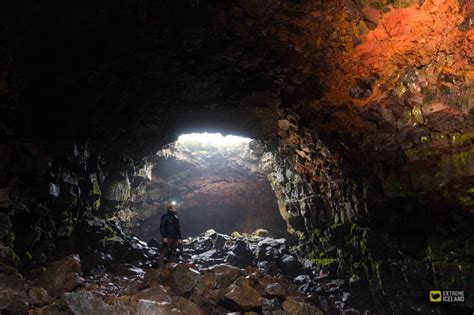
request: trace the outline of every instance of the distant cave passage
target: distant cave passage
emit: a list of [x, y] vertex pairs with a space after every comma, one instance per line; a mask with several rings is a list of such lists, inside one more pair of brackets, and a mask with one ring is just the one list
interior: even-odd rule
[[166, 212], [165, 205], [175, 200], [180, 219], [183, 237], [194, 236], [211, 229], [228, 234], [236, 231], [240, 233], [250, 233], [260, 228], [266, 229], [272, 237], [286, 237], [286, 223], [280, 215], [277, 200], [265, 173], [259, 172], [259, 165], [261, 150], [254, 150], [258, 145], [257, 141], [244, 138], [239, 142], [237, 137], [231, 138], [227, 137], [227, 141], [219, 140], [218, 136], [210, 137], [205, 134], [199, 134], [192, 137], [180, 137], [178, 141], [167, 146], [150, 159], [153, 166], [152, 178], [146, 189], [144, 197], [132, 207], [137, 216], [131, 231], [144, 240], [159, 238], [160, 217]]

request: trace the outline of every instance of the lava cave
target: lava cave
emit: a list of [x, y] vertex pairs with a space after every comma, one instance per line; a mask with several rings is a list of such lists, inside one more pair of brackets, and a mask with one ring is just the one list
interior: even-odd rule
[[[474, 2], [470, 0], [105, 0], [59, 1], [20, 0], [0, 2], [0, 314], [57, 315], [237, 314], [289, 315], [340, 314], [472, 314], [474, 310]], [[175, 203], [183, 236], [177, 243], [178, 260], [161, 263], [158, 258], [163, 249], [159, 220]], [[226, 139], [227, 144], [205, 143], [204, 139]]]

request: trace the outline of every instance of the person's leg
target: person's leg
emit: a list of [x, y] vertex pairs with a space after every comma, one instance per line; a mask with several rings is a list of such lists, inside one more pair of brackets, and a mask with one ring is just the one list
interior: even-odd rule
[[170, 246], [171, 255], [170, 256], [170, 261], [172, 262], [176, 262], [177, 258], [177, 252], [178, 240], [176, 239], [171, 239]]
[[159, 260], [159, 266], [162, 266], [164, 262], [164, 258], [168, 251], [170, 247], [171, 241], [170, 243], [170, 239], [168, 239], [168, 242], [164, 243], [162, 243], [162, 247], [160, 251]]

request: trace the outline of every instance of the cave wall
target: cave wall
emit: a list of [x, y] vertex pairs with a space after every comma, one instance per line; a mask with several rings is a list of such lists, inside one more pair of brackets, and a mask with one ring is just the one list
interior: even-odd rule
[[[230, 131], [270, 141], [268, 168], [282, 216], [287, 218], [308, 256], [332, 269], [339, 277], [348, 279], [364, 305], [371, 305], [383, 313], [395, 313], [417, 308], [426, 311], [426, 290], [433, 288], [474, 290], [472, 280], [473, 239], [468, 227], [472, 225], [474, 156], [473, 151], [473, 7], [470, 1], [443, 0], [419, 1], [251, 1], [147, 1], [101, 2], [19, 1], [2, 4], [0, 40], [0, 144], [1, 266], [38, 266], [62, 251], [76, 250], [73, 239], [57, 242], [75, 231], [84, 218], [101, 226], [92, 240], [115, 240], [120, 233], [112, 218], [142, 194], [144, 158], [188, 130]], [[363, 300], [368, 289], [372, 297]]]

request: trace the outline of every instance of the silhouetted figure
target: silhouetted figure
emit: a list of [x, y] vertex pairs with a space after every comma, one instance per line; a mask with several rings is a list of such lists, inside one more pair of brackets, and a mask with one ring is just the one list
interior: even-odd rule
[[160, 227], [160, 231], [162, 238], [162, 247], [159, 258], [159, 265], [163, 265], [163, 261], [166, 254], [167, 256], [168, 250], [170, 253], [170, 262], [176, 262], [177, 254], [177, 247], [182, 243], [182, 239], [179, 221], [179, 219], [176, 213], [176, 207], [171, 204], [167, 206], [167, 213], [161, 217]]

